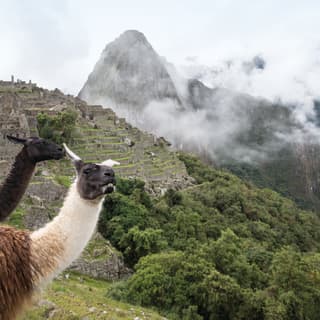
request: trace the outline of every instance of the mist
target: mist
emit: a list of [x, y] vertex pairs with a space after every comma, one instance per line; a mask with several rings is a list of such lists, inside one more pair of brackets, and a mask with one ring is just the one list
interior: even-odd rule
[[[199, 154], [208, 161], [220, 164], [230, 160], [254, 164], [272, 160], [272, 155], [289, 143], [304, 143], [315, 139], [319, 131], [313, 123], [303, 123], [297, 120], [295, 114], [283, 106], [275, 106], [265, 100], [258, 100], [246, 95], [241, 95], [228, 90], [220, 90], [210, 105], [198, 110], [191, 108], [180, 108], [176, 102], [169, 99], [151, 102], [144, 108], [137, 112], [127, 105], [113, 104], [111, 100], [107, 101], [103, 99], [95, 102], [111, 108], [120, 116], [125, 118], [130, 123], [141, 129], [163, 137], [170, 141], [175, 149], [193, 152]], [[255, 129], [255, 123], [253, 123], [252, 113], [266, 112], [267, 111], [268, 119], [260, 119], [257, 125], [263, 127], [264, 141], [260, 144], [255, 141], [248, 143], [251, 139], [250, 135]], [[284, 112], [273, 118], [272, 112], [277, 108], [284, 108]]]
[[[10, 2], [3, 2], [0, 14], [2, 25], [0, 29], [2, 48], [0, 55], [2, 63], [0, 74], [2, 79], [10, 79], [11, 74], [23, 80], [31, 80], [46, 88], [53, 89], [57, 87], [66, 93], [77, 94], [98, 58], [102, 48], [126, 29], [137, 29], [145, 33], [157, 52], [166, 57], [172, 64], [164, 63], [182, 101], [183, 107], [168, 99], [150, 101], [136, 113], [132, 111], [132, 105], [120, 105], [104, 97], [87, 101], [110, 107], [138, 127], [170, 139], [176, 148], [190, 149], [205, 153], [217, 162], [225, 156], [246, 161], [265, 161], [285, 143], [317, 142], [319, 135], [314, 107], [314, 100], [320, 99], [320, 40], [315, 30], [319, 29], [319, 2], [284, 1], [280, 3], [273, 1], [263, 1], [256, 4], [251, 1], [204, 1], [200, 3], [184, 0], [182, 13], [181, 4], [168, 1], [153, 5], [144, 0], [138, 4], [123, 0], [111, 4], [98, 0], [90, 2], [69, 0], [47, 1], [45, 5], [38, 0], [32, 0], [25, 4], [15, 0]], [[264, 113], [272, 103], [289, 109], [288, 120], [268, 117], [263, 124], [270, 139], [247, 144], [242, 141], [255, 131], [250, 109]], [[189, 102], [188, 79], [197, 79], [213, 90], [220, 89], [210, 104], [210, 98], [202, 108], [193, 109]], [[265, 62], [261, 65], [254, 60], [257, 56]], [[260, 100], [267, 101], [261, 106]], [[275, 110], [270, 106], [271, 113]]]
[[[200, 63], [196, 57], [186, 59], [183, 63], [178, 66], [179, 72], [187, 78], [197, 78], [211, 88], [220, 87], [227, 88], [234, 91], [248, 94], [252, 96], [265, 98], [274, 103], [280, 103], [286, 105], [293, 105], [298, 106], [295, 111], [297, 117], [300, 121], [304, 121], [313, 116], [313, 111], [314, 101], [320, 99], [320, 40], [312, 44], [303, 42], [290, 48], [282, 53], [278, 50], [266, 50], [265, 53], [257, 52], [255, 56], [227, 56], [223, 60], [217, 61], [215, 65], [209, 66]], [[260, 59], [264, 62], [263, 66], [254, 65], [256, 57]]]
[[[131, 105], [123, 104], [116, 104], [111, 100], [103, 97], [93, 101], [88, 96], [88, 101], [113, 108], [119, 116], [125, 117], [127, 121], [141, 129], [166, 138], [173, 144], [174, 148], [198, 153], [207, 159], [218, 164], [229, 160], [256, 164], [271, 160], [276, 153], [288, 144], [295, 145], [308, 143], [318, 144], [320, 134], [314, 110], [314, 100], [318, 99], [320, 90], [317, 79], [320, 69], [315, 56], [299, 68], [294, 69], [291, 61], [285, 61], [276, 63], [261, 54], [257, 54], [251, 58], [227, 60], [215, 66], [207, 66], [197, 63], [195, 59], [189, 60], [187, 65], [174, 66], [163, 58], [163, 62], [174, 84], [182, 104], [178, 106], [176, 101], [168, 99], [152, 101], [138, 110]], [[195, 108], [190, 101], [190, 89], [188, 85], [190, 79], [197, 79], [206, 85], [205, 89], [195, 87], [196, 93], [202, 90], [208, 90], [209, 96], [204, 100], [199, 102], [200, 108]], [[255, 135], [262, 135], [261, 139], [256, 138]], [[199, 99], [196, 95], [193, 99]], [[281, 65], [282, 69], [277, 68]]]

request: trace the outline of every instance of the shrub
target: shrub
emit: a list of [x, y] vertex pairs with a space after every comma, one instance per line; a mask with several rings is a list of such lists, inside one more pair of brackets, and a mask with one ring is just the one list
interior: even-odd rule
[[48, 139], [60, 144], [64, 142], [67, 143], [72, 143], [72, 140], [75, 128], [77, 116], [77, 112], [67, 110], [66, 111], [60, 112], [56, 115], [48, 115], [44, 113], [39, 113], [37, 116], [37, 128], [40, 136], [46, 139]]

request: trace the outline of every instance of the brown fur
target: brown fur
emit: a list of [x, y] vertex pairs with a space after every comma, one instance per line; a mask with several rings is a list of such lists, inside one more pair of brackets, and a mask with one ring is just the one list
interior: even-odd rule
[[57, 260], [62, 253], [63, 249], [63, 242], [53, 237], [49, 237], [45, 235], [38, 241], [32, 242], [30, 236], [30, 231], [19, 230], [6, 226], [1, 226], [0, 229], [0, 320], [13, 320], [30, 304], [33, 296], [36, 292], [37, 287], [41, 278], [51, 273], [57, 265]]
[[33, 261], [37, 261], [38, 267], [40, 268], [42, 277], [48, 277], [48, 275], [53, 274], [53, 272], [56, 268], [58, 264], [58, 260], [60, 259], [63, 254], [64, 246], [64, 239], [55, 234], [43, 234], [40, 238], [36, 240], [34, 239], [31, 244], [31, 258]]
[[15, 319], [17, 315], [30, 300], [34, 285], [35, 278], [36, 278], [40, 271], [36, 264], [30, 260], [30, 236], [28, 231], [19, 230], [9, 227], [0, 227], [0, 320], [8, 320]]

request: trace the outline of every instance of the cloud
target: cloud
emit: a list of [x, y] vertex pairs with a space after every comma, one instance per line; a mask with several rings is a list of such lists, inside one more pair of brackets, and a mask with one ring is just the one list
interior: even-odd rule
[[[313, 101], [320, 98], [320, 42], [316, 45], [309, 46], [305, 43], [301, 43], [298, 47], [289, 49], [285, 54], [279, 55], [278, 51], [266, 53], [257, 52], [257, 56], [237, 57], [226, 57], [215, 65], [210, 67], [204, 65], [196, 62], [195, 58], [191, 61], [186, 59], [187, 63], [179, 66], [179, 70], [186, 78], [196, 78], [202, 81], [211, 88], [222, 87], [239, 92], [245, 93], [257, 97], [262, 97], [274, 102], [278, 102], [300, 106], [296, 110], [296, 116], [301, 121], [306, 121], [313, 112]], [[252, 64], [253, 59], [258, 56], [263, 57], [265, 64], [264, 68], [254, 68], [249, 71], [245, 66]]]
[[[138, 5], [124, 0], [114, 3], [99, 1], [49, 0], [44, 3], [38, 0], [22, 1], [2, 1], [0, 15], [1, 58], [0, 79], [9, 79], [11, 74], [25, 80], [32, 80], [49, 89], [58, 87], [67, 93], [77, 94], [84, 83], [100, 52], [106, 44], [126, 29], [138, 29], [146, 33], [157, 51], [164, 55], [178, 67], [166, 65], [181, 96], [187, 97], [186, 78], [197, 78], [211, 88], [221, 87], [282, 103], [296, 105], [294, 116], [304, 126], [290, 135], [300, 141], [309, 135], [318, 136], [319, 129], [309, 120], [313, 118], [313, 99], [320, 99], [320, 42], [315, 30], [319, 29], [319, 2], [286, 1], [282, 2], [265, 1], [254, 4], [250, 1], [205, 1], [201, 4], [185, 0], [183, 14], [180, 5], [166, 0], [156, 5], [143, 0]], [[240, 113], [235, 100], [226, 96], [215, 102], [214, 112], [209, 108], [196, 111], [187, 108], [183, 114], [170, 101], [152, 102], [145, 109], [142, 116], [149, 129], [174, 141], [178, 145], [191, 146], [212, 152], [215, 156], [222, 148], [231, 150], [234, 156], [245, 159], [264, 158], [266, 149], [277, 149], [277, 142], [260, 147], [248, 148], [238, 143], [236, 137], [248, 127], [249, 123], [246, 113]], [[141, 127], [140, 116], [129, 114], [130, 106], [125, 106], [126, 111], [118, 109], [119, 114], [125, 114]], [[255, 56], [262, 56], [266, 63], [263, 69], [253, 67], [252, 62]], [[280, 131], [275, 133], [280, 141], [289, 140], [285, 133]], [[187, 54], [189, 59], [182, 61]], [[109, 100], [105, 105], [111, 105]]]
[[[317, 58], [318, 49], [306, 50], [293, 58], [283, 59], [279, 57], [266, 56], [260, 53], [247, 58], [233, 58], [211, 67], [197, 63], [197, 59], [193, 57], [188, 59], [188, 65], [180, 66], [178, 71], [174, 65], [163, 60], [183, 102], [188, 102], [187, 78], [198, 78], [216, 91], [210, 101], [197, 110], [186, 104], [183, 111], [171, 100], [153, 101], [137, 113], [132, 106], [125, 106], [113, 105], [116, 112], [138, 127], [169, 139], [175, 147], [200, 153], [215, 161], [220, 162], [230, 158], [246, 162], [260, 162], [268, 159], [279, 150], [288, 143], [294, 144], [303, 143], [317, 143], [320, 137], [320, 130], [316, 125], [313, 100], [318, 98], [320, 91], [318, 87], [320, 74]], [[249, 135], [262, 135], [262, 142], [255, 141], [255, 137]], [[98, 102], [112, 107], [111, 101], [102, 100]]]
[[82, 83], [77, 83], [78, 75], [84, 60], [88, 54], [88, 36], [82, 27], [71, 13], [69, 8], [67, 2], [55, 1], [46, 1], [46, 5], [38, 1], [31, 1], [25, 2], [17, 1], [13, 1], [4, 5], [1, 11], [0, 18], [4, 27], [0, 32], [0, 36], [4, 41], [0, 55], [1, 60], [4, 61], [1, 73], [1, 79], [9, 78], [12, 73], [21, 79], [27, 80], [40, 81], [42, 86], [54, 88], [62, 84], [62, 89], [71, 90], [76, 82], [79, 87]]
[[255, 3], [249, 0], [233, 1], [228, 0], [214, 1], [205, 0], [200, 2], [188, 0], [175, 2], [167, 0], [155, 3], [145, 0], [134, 2], [126, 0], [112, 1], [93, 0], [89, 1], [79, 0], [33, 0], [27, 1], [14, 0], [1, 2], [0, 18], [1, 24], [0, 32], [1, 42], [0, 60], [1, 58], [0, 79], [8, 79], [12, 73], [25, 80], [31, 79], [50, 89], [57, 87], [68, 93], [77, 94], [81, 88], [104, 46], [125, 30], [130, 29], [137, 29], [145, 33], [150, 38], [155, 49], [177, 65], [181, 63], [186, 55], [199, 57], [199, 61], [204, 61], [206, 65], [215, 65], [215, 62], [234, 57], [247, 58], [261, 52], [269, 59], [269, 55], [293, 57], [300, 53], [303, 48], [318, 41], [317, 33], [320, 23], [318, 16], [320, 5], [317, 1], [304, 2], [295, 0], [276, 1], [272, 0]]

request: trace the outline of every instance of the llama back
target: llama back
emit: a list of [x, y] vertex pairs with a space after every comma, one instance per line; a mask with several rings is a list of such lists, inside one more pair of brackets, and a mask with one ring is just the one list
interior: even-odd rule
[[19, 230], [9, 227], [0, 227], [0, 320], [9, 320], [14, 319], [31, 300], [35, 282], [40, 272], [36, 262], [31, 260], [31, 241], [29, 232], [24, 230]]

